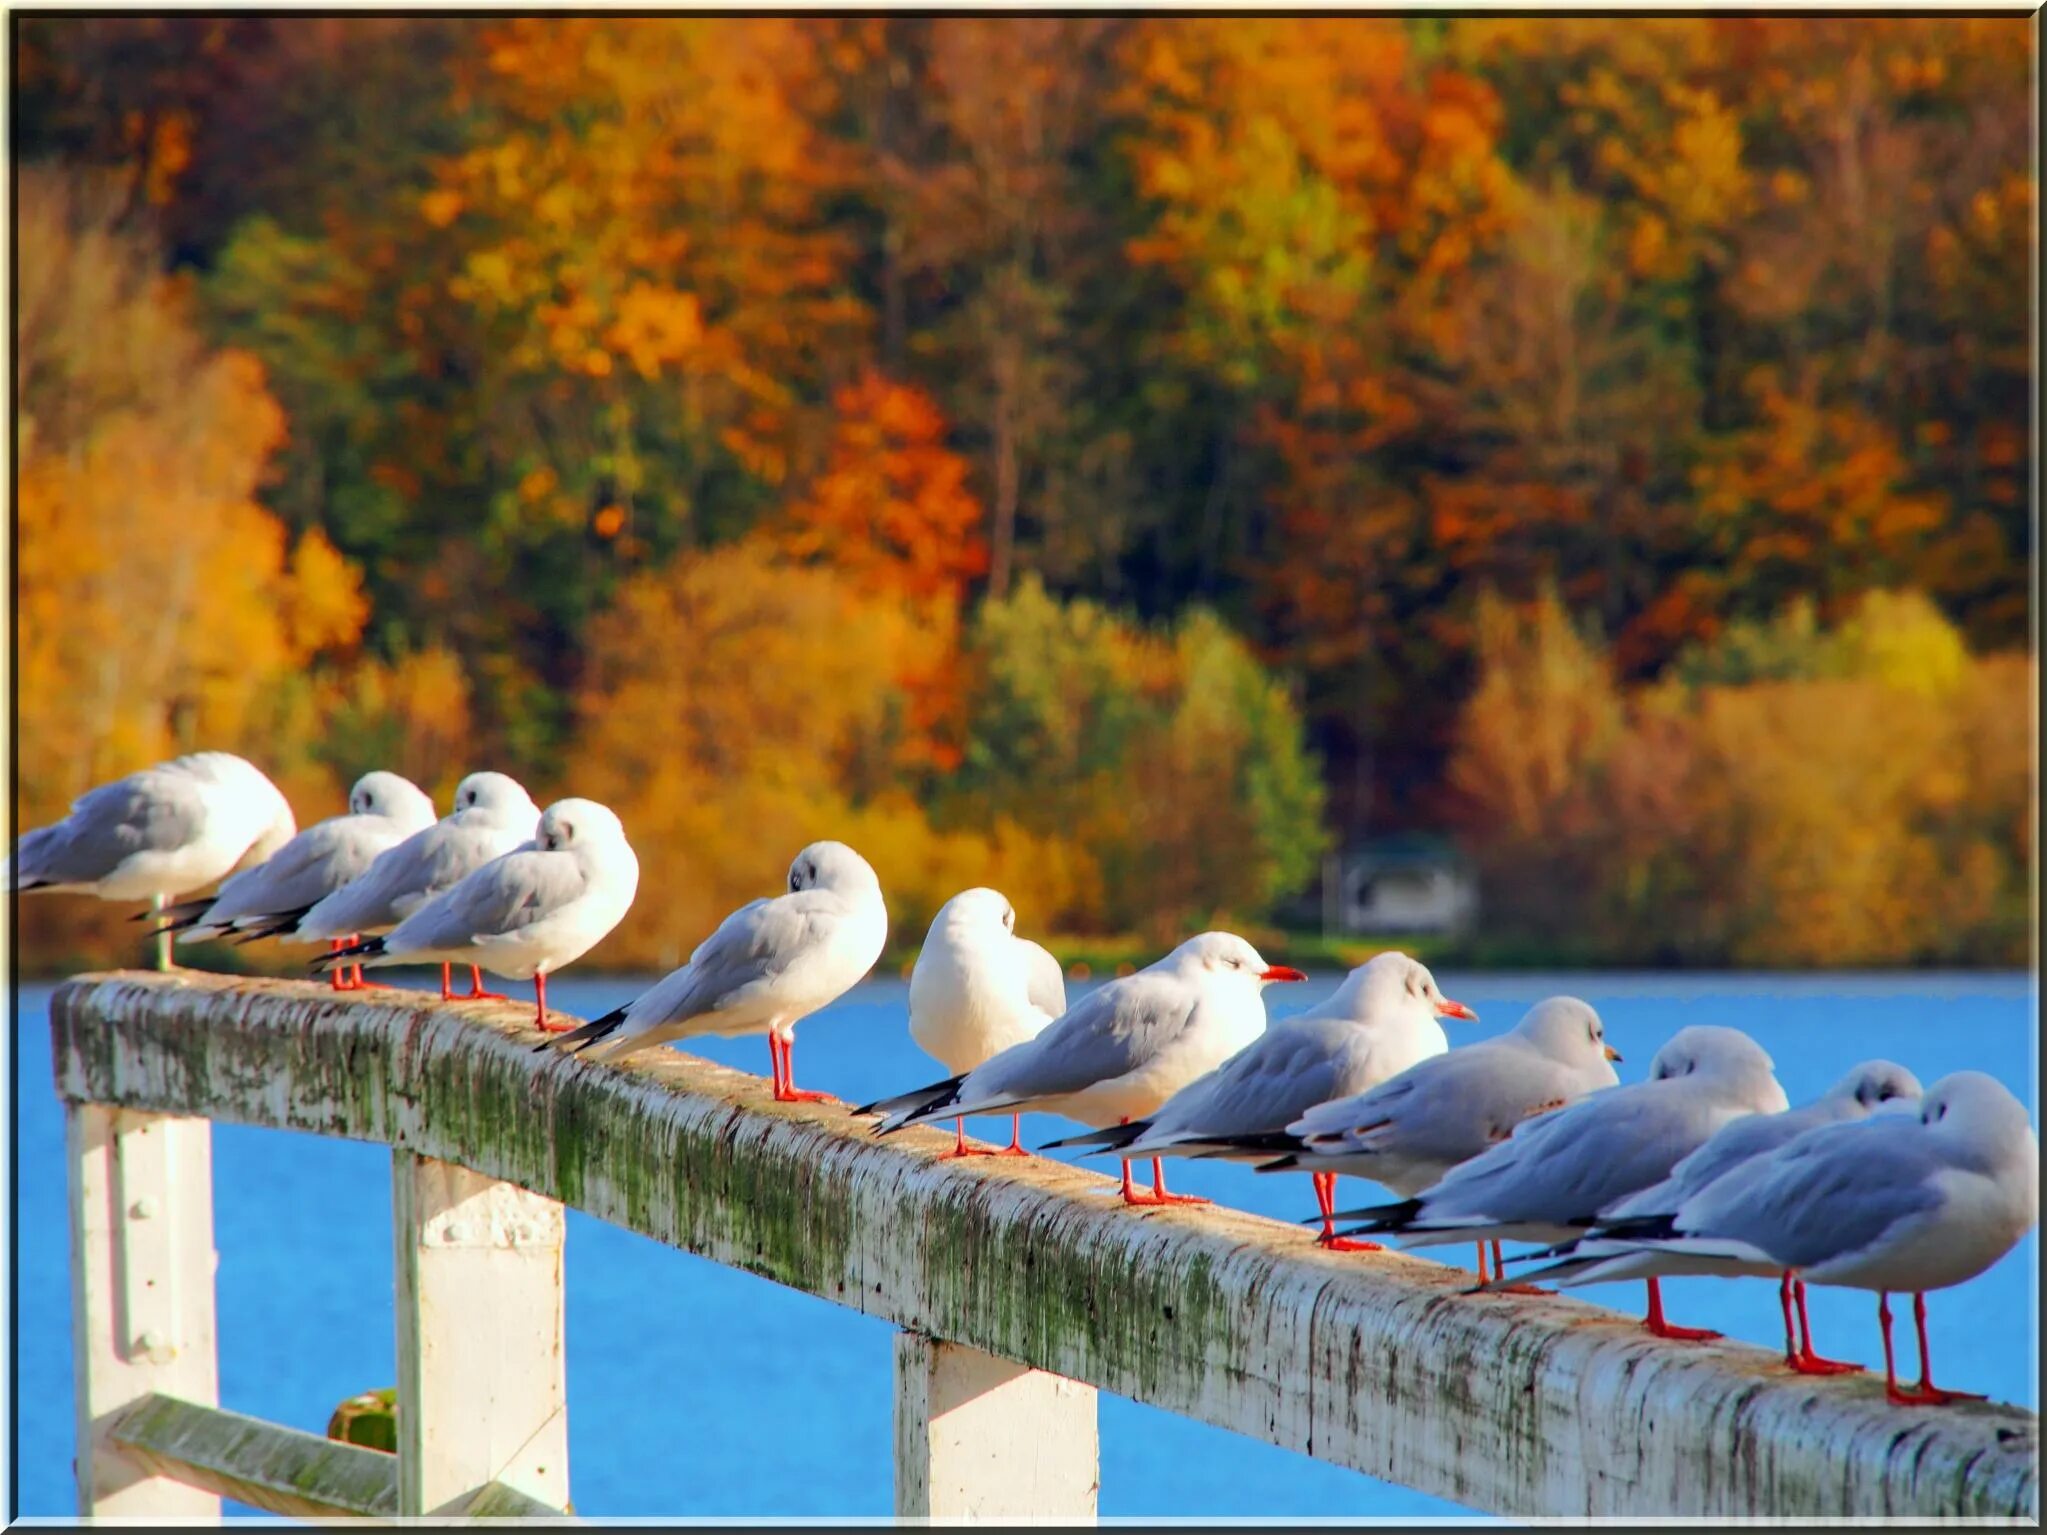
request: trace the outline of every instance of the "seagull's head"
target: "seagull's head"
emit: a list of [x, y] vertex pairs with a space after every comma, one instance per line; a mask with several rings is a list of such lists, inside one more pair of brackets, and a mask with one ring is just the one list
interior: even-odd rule
[[1435, 1017], [1448, 1017], [1477, 1022], [1478, 1016], [1470, 1007], [1445, 997], [1429, 968], [1405, 953], [1387, 950], [1352, 971], [1332, 1003], [1350, 1002], [1357, 1016], [1365, 1017], [1396, 1009], [1420, 1009]]
[[1829, 1092], [1828, 1097], [1852, 1104], [1856, 1113], [1894, 1112], [1916, 1110], [1923, 1091], [1920, 1081], [1908, 1069], [1886, 1060], [1876, 1059], [1861, 1063], [1850, 1070]]
[[791, 893], [812, 889], [825, 889], [849, 895], [870, 892], [880, 897], [879, 877], [866, 859], [845, 843], [827, 840], [811, 844], [800, 851], [789, 867], [788, 888]]
[[1651, 1064], [1651, 1080], [1696, 1077], [1720, 1099], [1747, 1112], [1774, 1113], [1788, 1109], [1788, 1100], [1774, 1076], [1774, 1063], [1760, 1045], [1739, 1030], [1717, 1025], [1693, 1025], [1683, 1028], [1660, 1049]]
[[1236, 935], [1225, 932], [1208, 932], [1186, 940], [1169, 955], [1165, 963], [1177, 970], [1230, 979], [1246, 979], [1260, 986], [1274, 981], [1305, 981], [1304, 972], [1284, 965], [1269, 965], [1249, 942]]
[[431, 799], [409, 780], [395, 773], [379, 770], [366, 773], [356, 781], [349, 798], [349, 813], [360, 816], [376, 816], [391, 820], [416, 830], [430, 824], [435, 819]]
[[511, 827], [537, 823], [541, 812], [527, 792], [516, 780], [502, 773], [485, 771], [469, 774], [458, 785], [454, 799], [454, 812], [478, 811], [496, 823]]
[[1607, 1042], [1604, 1024], [1594, 1008], [1579, 998], [1556, 995], [1533, 1006], [1512, 1031], [1554, 1061], [1571, 1067], [1593, 1072], [1605, 1087], [1615, 1085], [1619, 1080], [1610, 1063], [1621, 1061], [1622, 1055]]
[[1989, 1174], [2023, 1194], [2024, 1204], [2030, 1208], [2037, 1200], [2038, 1146], [2025, 1106], [1998, 1080], [1980, 1071], [1964, 1070], [1941, 1078], [1925, 1091], [1920, 1103], [1920, 1121], [1961, 1165]]
[[934, 917], [933, 928], [970, 933], [1014, 932], [1016, 915], [1013, 905], [1001, 892], [988, 887], [973, 887], [950, 898]]
[[586, 799], [571, 798], [557, 801], [549, 806], [539, 819], [536, 839], [541, 850], [562, 851], [625, 841], [625, 835], [619, 818], [607, 807]]

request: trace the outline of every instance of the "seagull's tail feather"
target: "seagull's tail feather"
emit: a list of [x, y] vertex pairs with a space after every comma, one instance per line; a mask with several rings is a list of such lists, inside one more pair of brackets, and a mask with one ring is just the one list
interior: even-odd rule
[[1090, 1155], [1127, 1146], [1139, 1138], [1149, 1127], [1149, 1120], [1137, 1120], [1051, 1141], [1041, 1146], [1039, 1150], [1079, 1146], [1091, 1147]]
[[1541, 1283], [1570, 1284], [1579, 1276], [1605, 1266], [1614, 1260], [1614, 1254], [1569, 1257], [1533, 1271], [1524, 1271], [1512, 1276], [1502, 1275], [1481, 1285], [1475, 1286], [1468, 1293], [1488, 1293], [1506, 1287]]
[[559, 1050], [565, 1053], [579, 1053], [611, 1036], [625, 1023], [628, 1006], [622, 1006], [567, 1033], [552, 1037], [535, 1047], [536, 1053], [549, 1050]]
[[1254, 1170], [1259, 1173], [1267, 1173], [1299, 1169], [1302, 1165], [1298, 1154], [1290, 1154], [1257, 1165]]
[[1623, 1218], [1601, 1223], [1589, 1234], [1595, 1237], [1634, 1241], [1658, 1241], [1676, 1236], [1675, 1215], [1671, 1213], [1662, 1213]]
[[858, 1114], [879, 1113], [887, 1117], [876, 1128], [876, 1134], [887, 1134], [904, 1127], [918, 1118], [934, 1115], [945, 1105], [954, 1099], [967, 1074], [963, 1073], [890, 1098], [878, 1100], [855, 1110]]
[[[1273, 1153], [1293, 1153], [1301, 1151], [1303, 1142], [1283, 1131], [1273, 1131], [1230, 1135], [1216, 1135], [1203, 1138], [1197, 1157], [1212, 1157], [1246, 1153], [1262, 1154]], [[1271, 1170], [1281, 1164], [1261, 1164], [1259, 1171]], [[1294, 1159], [1290, 1156], [1284, 1159], [1285, 1165], [1294, 1165]]]
[[132, 914], [129, 920], [137, 922], [152, 920], [161, 917], [176, 925], [188, 925], [213, 904], [213, 897], [200, 897], [185, 901], [166, 905], [160, 909], [150, 908]]
[[375, 958], [386, 953], [385, 939], [381, 936], [373, 936], [355, 944], [321, 955], [310, 963], [309, 968], [316, 973], [354, 962], [359, 959]]
[[[1337, 1212], [1326, 1219], [1333, 1221], [1357, 1220], [1363, 1222], [1356, 1230], [1365, 1233], [1375, 1233], [1398, 1230], [1414, 1219], [1422, 1210], [1422, 1203], [1417, 1197], [1405, 1200], [1343, 1212]], [[1321, 1224], [1325, 1218], [1318, 1215], [1301, 1223], [1305, 1224]]]
[[237, 945], [243, 944], [291, 932], [312, 908], [309, 904], [293, 910], [275, 913], [263, 918], [248, 926], [237, 929]]

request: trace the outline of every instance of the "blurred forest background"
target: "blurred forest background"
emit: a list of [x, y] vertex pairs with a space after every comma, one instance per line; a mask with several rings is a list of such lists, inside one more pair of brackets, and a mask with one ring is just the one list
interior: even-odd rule
[[[481, 766], [618, 809], [654, 889], [596, 961], [671, 962], [816, 834], [846, 837], [876, 862], [908, 943], [941, 899], [971, 882], [1003, 887], [1029, 931], [1170, 938], [1215, 922], [1267, 933], [1314, 890], [1327, 847], [1417, 827], [1453, 835], [1480, 870], [1484, 933], [1585, 960], [1719, 964], [2024, 963], [2033, 803], [2028, 579], [2031, 23], [2027, 18], [1457, 19], [112, 18], [16, 17], [19, 815], [40, 823], [91, 783], [197, 746], [241, 750], [275, 775], [306, 822], [336, 812], [359, 771], [392, 766], [438, 796]], [[122, 952], [135, 931], [90, 900], [24, 903], [29, 952]]]

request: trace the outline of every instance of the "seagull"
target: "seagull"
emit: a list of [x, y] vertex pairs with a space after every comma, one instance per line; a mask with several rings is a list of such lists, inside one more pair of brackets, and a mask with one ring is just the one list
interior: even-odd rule
[[[1584, 1238], [1530, 1256], [1563, 1259], [1520, 1278], [1522, 1283], [1552, 1281], [1567, 1285], [1693, 1273], [1728, 1274], [1732, 1269], [1721, 1260], [1689, 1265], [1680, 1256], [1641, 1248], [1627, 1240], [1632, 1235], [1666, 1233], [1672, 1213], [1725, 1177], [1754, 1173], [1771, 1153], [1808, 1130], [1823, 1125], [1854, 1121], [1876, 1112], [1916, 1112], [1923, 1092], [1918, 1080], [1908, 1069], [1880, 1058], [1856, 1065], [1823, 1096], [1787, 1112], [1754, 1114], [1734, 1120], [1674, 1167], [1670, 1177], [1615, 1205]], [[1813, 1349], [1803, 1283], [1789, 1270], [1756, 1269], [1766, 1277], [1779, 1277], [1786, 1341], [1786, 1364], [1798, 1373], [1820, 1375], [1860, 1371], [1860, 1366], [1822, 1358]], [[1794, 1304], [1803, 1342], [1793, 1332]]]
[[[260, 863], [289, 842], [298, 829], [290, 806], [269, 778], [242, 757], [211, 750], [182, 756], [89, 790], [74, 802], [67, 818], [22, 835], [9, 862], [8, 885], [16, 893], [86, 893], [111, 901], [150, 900], [153, 914], [163, 913], [168, 900]], [[156, 968], [170, 969], [170, 939], [165, 934], [157, 938]]]
[[[387, 932], [432, 897], [451, 887], [483, 864], [532, 841], [541, 812], [521, 784], [499, 772], [471, 773], [457, 786], [452, 813], [381, 853], [360, 877], [316, 903], [293, 927], [286, 917], [251, 936], [282, 932], [290, 941], [312, 942]], [[461, 1000], [506, 999], [483, 989], [480, 967], [471, 963], [471, 991]], [[452, 1000], [449, 962], [442, 961], [441, 999]]]
[[[972, 1070], [857, 1110], [886, 1115], [875, 1133], [884, 1134], [931, 1119], [1026, 1108], [1061, 1113], [1091, 1125], [1126, 1122], [1155, 1113], [1169, 1097], [1260, 1036], [1267, 1023], [1261, 992], [1269, 982], [1305, 980], [1299, 970], [1267, 964], [1247, 941], [1227, 932], [1210, 932], [1188, 939], [1157, 963], [1095, 989], [1034, 1037], [1012, 1046]], [[1122, 1197], [1127, 1205], [1209, 1202], [1165, 1190], [1160, 1159], [1154, 1157], [1152, 1194], [1140, 1195], [1132, 1187], [1128, 1158], [1123, 1163]]]
[[863, 856], [842, 842], [820, 841], [803, 848], [789, 868], [787, 893], [751, 902], [731, 913], [682, 965], [630, 1003], [548, 1043], [554, 1047], [611, 1061], [677, 1039], [707, 1033], [730, 1036], [768, 1033], [774, 1097], [781, 1102], [826, 1101], [830, 1094], [798, 1091], [793, 1084], [793, 1032], [797, 1022], [842, 996], [868, 974], [881, 953], [887, 934], [887, 911], [876, 872]]
[[[1305, 1012], [1273, 1024], [1249, 1045], [1174, 1095], [1151, 1116], [1049, 1143], [1048, 1147], [1085, 1145], [1092, 1155], [1114, 1149], [1129, 1157], [1171, 1155], [1257, 1161], [1269, 1153], [1237, 1144], [1239, 1138], [1270, 1135], [1318, 1104], [1359, 1093], [1449, 1048], [1438, 1017], [1478, 1020], [1473, 1009], [1444, 997], [1430, 971], [1407, 954], [1389, 951], [1354, 969], [1332, 996]], [[1378, 1250], [1379, 1244], [1338, 1239], [1333, 1226], [1335, 1173], [1316, 1171], [1312, 1180], [1325, 1217], [1319, 1243], [1334, 1250]]]
[[551, 1032], [544, 995], [546, 976], [575, 961], [606, 936], [626, 916], [636, 894], [640, 867], [617, 816], [609, 808], [585, 798], [556, 800], [540, 817], [534, 841], [486, 863], [417, 908], [390, 932], [320, 957], [313, 969], [329, 968], [355, 958], [369, 966], [441, 961], [470, 964], [513, 979], [533, 979], [536, 990], [536, 1027]]
[[[915, 1042], [949, 1071], [964, 1073], [1011, 1046], [1035, 1036], [1066, 1009], [1065, 985], [1058, 961], [1038, 943], [1015, 936], [1015, 908], [999, 891], [977, 886], [953, 896], [936, 912], [911, 974], [909, 989], [909, 1030]], [[957, 1119], [954, 1157], [1028, 1154], [1020, 1144], [1020, 1115], [1012, 1114], [1012, 1143], [998, 1153], [968, 1147], [963, 1118]]]
[[[1425, 1059], [1367, 1091], [1309, 1108], [1278, 1134], [1241, 1137], [1236, 1143], [1247, 1151], [1291, 1153], [1259, 1166], [1262, 1172], [1299, 1168], [1330, 1179], [1345, 1172], [1371, 1180], [1402, 1196], [1414, 1195], [1505, 1138], [1523, 1121], [1619, 1083], [1613, 1066], [1622, 1056], [1606, 1042], [1604, 1026], [1596, 1011], [1580, 999], [1558, 995], [1536, 1004], [1509, 1033]], [[1478, 1277], [1486, 1279], [1485, 1245], [1478, 1244]]]
[[[1961, 1071], [1942, 1078], [1923, 1094], [1918, 1114], [1884, 1112], [1808, 1130], [1750, 1167], [1719, 1180], [1678, 1209], [1660, 1238], [1641, 1237], [1644, 1246], [1731, 1274], [1789, 1271], [1808, 1283], [1877, 1291], [1889, 1400], [1901, 1404], [1939, 1405], [1975, 1395], [1941, 1388], [1931, 1382], [1925, 1293], [1964, 1283], [2002, 1259], [2037, 1223], [2038, 1145], [2023, 1105], [2000, 1083], [1982, 1072]], [[1917, 1386], [1901, 1388], [1896, 1379], [1888, 1298], [1891, 1291], [1912, 1291], [1921, 1369]]]
[[[1506, 1140], [1461, 1165], [1414, 1198], [1345, 1215], [1366, 1218], [1363, 1233], [1393, 1232], [1409, 1247], [1472, 1239], [1558, 1242], [1577, 1237], [1626, 1197], [1659, 1182], [1727, 1123], [1745, 1114], [1782, 1112], [1788, 1105], [1767, 1053], [1743, 1032], [1721, 1026], [1697, 1025], [1682, 1029], [1656, 1053], [1649, 1081], [1610, 1089], [1520, 1125]], [[1718, 1336], [1705, 1330], [1673, 1327], [1663, 1318], [1659, 1281], [1650, 1276], [1645, 1326], [1655, 1336], [1690, 1340]]]
[[[255, 939], [288, 930], [317, 903], [363, 874], [381, 853], [434, 822], [433, 802], [409, 780], [390, 772], [372, 771], [359, 778], [351, 790], [348, 813], [321, 821], [301, 831], [262, 864], [231, 877], [210, 902], [194, 901], [167, 910], [163, 931], [177, 931], [179, 944], [239, 932]], [[363, 984], [359, 971], [351, 983], [335, 972], [335, 989], [352, 989]]]

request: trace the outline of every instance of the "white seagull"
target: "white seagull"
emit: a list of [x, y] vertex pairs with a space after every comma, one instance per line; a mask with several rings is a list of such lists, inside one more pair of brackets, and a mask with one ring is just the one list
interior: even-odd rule
[[[1862, 1119], [1873, 1113], [1916, 1112], [1922, 1095], [1921, 1083], [1907, 1068], [1879, 1059], [1857, 1064], [1822, 1097], [1782, 1113], [1753, 1114], [1734, 1120], [1674, 1167], [1668, 1178], [1615, 1205], [1584, 1238], [1531, 1256], [1563, 1260], [1519, 1277], [1522, 1283], [1554, 1282], [1570, 1285], [1695, 1273], [1727, 1274], [1734, 1271], [1722, 1261], [1688, 1262], [1682, 1255], [1643, 1248], [1635, 1238], [1668, 1234], [1673, 1213], [1723, 1178], [1752, 1176], [1774, 1151], [1812, 1128]], [[1822, 1358], [1813, 1348], [1804, 1284], [1789, 1270], [1755, 1269], [1765, 1277], [1779, 1277], [1788, 1366], [1799, 1373], [1820, 1375], [1860, 1371], [1860, 1366]], [[1794, 1333], [1794, 1307], [1799, 1331]]]
[[[1430, 970], [1406, 954], [1389, 950], [1353, 970], [1333, 995], [1301, 1014], [1271, 1024], [1259, 1038], [1174, 1095], [1151, 1116], [1049, 1143], [1048, 1147], [1086, 1145], [1091, 1155], [1115, 1149], [1126, 1158], [1173, 1155], [1259, 1161], [1271, 1154], [1265, 1141], [1315, 1105], [1357, 1094], [1449, 1049], [1439, 1016], [1477, 1021], [1474, 1010], [1443, 995]], [[1335, 1173], [1316, 1171], [1312, 1181], [1325, 1218], [1320, 1243], [1337, 1250], [1376, 1250], [1379, 1245], [1336, 1238], [1333, 1223]]]
[[[949, 1071], [963, 1074], [1011, 1046], [1031, 1038], [1067, 1009], [1064, 981], [1059, 962], [1039, 944], [1015, 935], [1015, 907], [999, 891], [977, 886], [952, 896], [935, 914], [912, 971], [909, 987], [909, 1030], [915, 1042]], [[963, 1117], [957, 1120], [954, 1157], [991, 1154], [1027, 1156], [1020, 1144], [1020, 1114], [1012, 1114], [1012, 1143], [998, 1153], [967, 1146]]]
[[[1444, 1178], [1452, 1169], [1507, 1138], [1520, 1123], [1618, 1083], [1613, 1066], [1622, 1056], [1606, 1042], [1604, 1024], [1594, 1009], [1579, 999], [1561, 995], [1539, 1002], [1506, 1034], [1430, 1057], [1366, 1091], [1309, 1108], [1278, 1134], [1245, 1138], [1245, 1149], [1291, 1153], [1259, 1166], [1262, 1172], [1299, 1168], [1330, 1179], [1344, 1172], [1372, 1180], [1400, 1195], [1410, 1196]], [[1485, 1246], [1479, 1243], [1478, 1277], [1486, 1279]]]
[[[1257, 1038], [1267, 1026], [1261, 991], [1268, 982], [1304, 980], [1298, 969], [1268, 965], [1247, 941], [1230, 933], [1210, 932], [1188, 939], [1160, 961], [1094, 990], [1038, 1034], [958, 1076], [867, 1106], [857, 1112], [883, 1112], [879, 1135], [936, 1118], [1027, 1109], [1061, 1113], [1092, 1126], [1121, 1123], [1153, 1113], [1171, 1096]], [[1128, 1204], [1208, 1203], [1164, 1189], [1161, 1162], [1153, 1158], [1153, 1193], [1139, 1196], [1132, 1187], [1128, 1159], [1123, 1162], [1123, 1199]]]
[[[364, 874], [380, 853], [434, 822], [432, 800], [408, 780], [391, 772], [372, 771], [359, 778], [351, 790], [348, 812], [303, 829], [262, 864], [231, 877], [209, 903], [191, 902], [169, 910], [165, 930], [178, 931], [178, 944], [238, 932], [252, 939], [287, 931], [318, 902]], [[336, 987], [347, 988], [337, 972]]]
[[640, 867], [617, 816], [605, 806], [586, 799], [568, 798], [552, 803], [539, 818], [535, 840], [486, 863], [415, 910], [388, 933], [319, 958], [315, 970], [358, 959], [369, 967], [429, 961], [474, 964], [497, 975], [535, 981], [537, 1028], [550, 1031], [544, 991], [547, 976], [580, 958], [622, 921], [636, 894]]
[[[1731, 1028], [1697, 1024], [1681, 1030], [1656, 1053], [1647, 1082], [1611, 1088], [1521, 1124], [1506, 1140], [1461, 1165], [1415, 1198], [1349, 1214], [1367, 1218], [1364, 1234], [1394, 1233], [1408, 1248], [1461, 1240], [1517, 1240], [1553, 1243], [1575, 1238], [1626, 1197], [1657, 1183], [1729, 1122], [1746, 1114], [1782, 1112], [1788, 1104], [1769, 1057], [1749, 1036]], [[1661, 1338], [1707, 1338], [1718, 1334], [1671, 1326], [1663, 1318], [1659, 1282], [1650, 1276], [1646, 1328]]]
[[[1877, 1291], [1889, 1398], [1896, 1403], [1936, 1405], [1973, 1395], [1937, 1387], [1930, 1379], [1925, 1292], [1964, 1283], [2000, 1261], [2036, 1224], [2039, 1149], [2024, 1106], [2001, 1083], [1981, 1072], [1963, 1071], [1942, 1078], [1923, 1095], [1918, 1114], [1888, 1112], [1810, 1129], [1747, 1169], [1718, 1181], [1677, 1210], [1656, 1248], [1731, 1274], [1788, 1270], [1809, 1283]], [[1905, 1389], [1896, 1383], [1888, 1293], [1912, 1292], [1921, 1366], [1919, 1384]]]
[[[497, 772], [478, 772], [466, 776], [457, 788], [451, 813], [381, 853], [360, 877], [318, 902], [285, 935], [293, 941], [313, 942], [388, 932], [432, 897], [452, 887], [480, 866], [533, 841], [541, 811], [517, 780]], [[505, 998], [483, 989], [480, 967], [471, 963], [471, 990], [463, 1000]], [[442, 1000], [452, 1000], [449, 962], [442, 961]]]
[[828, 1101], [829, 1093], [797, 1091], [793, 1082], [793, 1030], [800, 1020], [834, 1001], [864, 978], [878, 959], [886, 939], [887, 912], [877, 875], [866, 859], [844, 843], [822, 840], [803, 849], [790, 865], [787, 893], [751, 902], [731, 913], [682, 965], [630, 1003], [563, 1036], [549, 1045], [609, 1060], [688, 1036], [768, 1033], [776, 1101]]
[[[8, 864], [9, 888], [16, 893], [87, 893], [109, 901], [149, 900], [158, 914], [170, 899], [264, 861], [297, 833], [292, 810], [270, 778], [238, 755], [208, 751], [182, 756], [91, 789], [74, 802], [67, 818], [22, 835]], [[169, 969], [170, 942], [166, 935], [157, 941], [157, 968]]]

